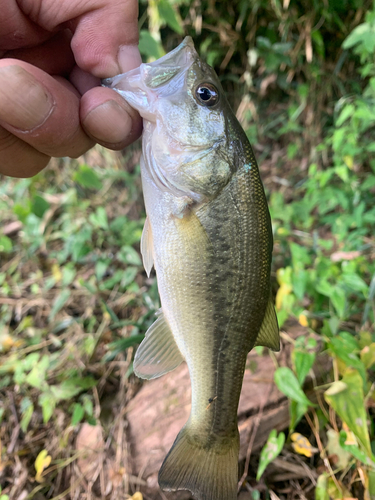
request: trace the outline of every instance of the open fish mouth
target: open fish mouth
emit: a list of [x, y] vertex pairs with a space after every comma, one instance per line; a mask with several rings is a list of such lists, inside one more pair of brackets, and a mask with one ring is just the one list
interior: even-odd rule
[[110, 88], [122, 95], [131, 106], [138, 110], [142, 117], [149, 121], [156, 122], [156, 116], [155, 103], [160, 98], [172, 95], [181, 89], [185, 79], [186, 71], [199, 57], [195, 49], [191, 37], [186, 37], [178, 47], [169, 53], [154, 62], [148, 63], [142, 63], [139, 67], [114, 77], [102, 80], [102, 86]]

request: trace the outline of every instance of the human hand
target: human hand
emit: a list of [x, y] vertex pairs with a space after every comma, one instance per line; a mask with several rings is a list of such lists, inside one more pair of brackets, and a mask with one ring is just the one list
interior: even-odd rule
[[97, 142], [111, 149], [121, 149], [138, 138], [142, 128], [140, 116], [113, 90], [99, 86], [101, 78], [113, 76], [137, 67], [141, 62], [138, 47], [138, 5], [137, 0], [1, 0], [0, 21], [0, 173], [16, 177], [31, 177], [46, 166], [51, 156], [64, 156], [77, 157], [85, 152]]

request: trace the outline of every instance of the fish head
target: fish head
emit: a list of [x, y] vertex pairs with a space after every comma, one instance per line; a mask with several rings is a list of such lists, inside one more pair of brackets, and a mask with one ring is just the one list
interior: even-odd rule
[[177, 48], [154, 62], [141, 64], [139, 68], [103, 81], [103, 85], [112, 88], [122, 95], [131, 106], [138, 110], [144, 120], [144, 152], [146, 163], [154, 179], [159, 180], [159, 186], [168, 189], [178, 196], [188, 195], [195, 199], [200, 199], [204, 196], [211, 197], [228, 182], [232, 174], [233, 166], [228, 139], [228, 116], [233, 115], [215, 71], [198, 56], [191, 37], [187, 37]]

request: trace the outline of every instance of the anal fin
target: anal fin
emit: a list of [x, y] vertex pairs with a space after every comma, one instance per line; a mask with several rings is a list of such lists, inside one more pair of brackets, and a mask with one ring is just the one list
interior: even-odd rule
[[276, 314], [272, 298], [270, 298], [268, 302], [264, 318], [257, 338], [254, 346], [262, 346], [267, 347], [275, 351], [279, 351], [280, 347], [279, 328]]
[[184, 359], [175, 341], [171, 330], [162, 312], [147, 331], [144, 339], [138, 349], [135, 356], [133, 367], [135, 373], [138, 377], [146, 379], [152, 379], [163, 375], [175, 369]]
[[147, 275], [149, 277], [154, 262], [153, 255], [153, 241], [151, 228], [150, 223], [147, 216], [144, 226], [141, 239], [141, 243], [140, 245], [143, 262], [144, 267]]

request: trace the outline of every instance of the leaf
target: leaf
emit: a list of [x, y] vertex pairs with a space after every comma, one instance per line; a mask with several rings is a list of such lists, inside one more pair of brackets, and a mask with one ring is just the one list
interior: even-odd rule
[[304, 404], [291, 400], [290, 403], [289, 408], [290, 418], [289, 429], [290, 431], [294, 430], [296, 426], [300, 421], [307, 411], [308, 409], [308, 405]]
[[363, 363], [366, 369], [370, 369], [375, 363], [375, 343], [371, 343], [371, 344], [366, 346], [361, 350], [360, 354], [362, 363]]
[[139, 43], [139, 47], [140, 53], [144, 55], [148, 58], [151, 57], [157, 59], [161, 57], [164, 53], [163, 49], [160, 43], [155, 40], [149, 31], [141, 30], [140, 33]]
[[318, 448], [312, 446], [308, 439], [301, 434], [296, 432], [292, 434], [291, 433], [292, 446], [295, 451], [299, 454], [303, 455], [307, 457], [312, 457], [313, 455], [319, 451]]
[[181, 20], [174, 10], [170, 3], [165, 0], [159, 0], [157, 6], [161, 19], [165, 21], [169, 27], [177, 33], [181, 35], [184, 33]]
[[299, 383], [296, 377], [290, 368], [286, 367], [279, 367], [275, 372], [274, 376], [276, 384], [280, 391], [291, 399], [304, 405], [312, 406], [316, 406], [308, 399], [301, 388]]
[[11, 252], [13, 248], [13, 244], [11, 239], [8, 237], [4, 235], [0, 235], [0, 253], [9, 253]]
[[342, 380], [333, 383], [329, 389], [324, 394], [325, 399], [338, 415], [347, 425], [358, 439], [365, 451], [368, 457], [372, 457], [371, 447], [367, 425], [367, 416], [364, 404], [363, 382], [361, 376], [356, 370], [348, 369]]
[[375, 463], [368, 457], [366, 453], [361, 450], [360, 449], [357, 444], [347, 444], [347, 433], [341, 429], [339, 437], [339, 442], [342, 449], [348, 452], [361, 462], [366, 465], [375, 467]]
[[78, 403], [75, 403], [73, 406], [72, 420], [71, 425], [73, 425], [73, 426], [79, 423], [82, 419], [85, 413], [85, 411], [82, 405]]
[[267, 441], [260, 453], [260, 459], [257, 473], [256, 480], [259, 481], [264, 472], [266, 468], [280, 453], [284, 445], [285, 439], [285, 434], [281, 432], [277, 437], [277, 432], [274, 428], [270, 433]]
[[122, 262], [132, 265], [139, 266], [143, 263], [142, 262], [138, 253], [133, 247], [129, 246], [123, 246], [117, 254], [117, 258]]
[[52, 415], [56, 405], [56, 400], [51, 392], [43, 392], [39, 397], [38, 401], [40, 406], [42, 407], [43, 421], [45, 423], [47, 423], [50, 419]]
[[327, 445], [327, 449], [330, 459], [338, 469], [344, 469], [348, 464], [351, 458], [351, 453], [347, 451], [341, 446], [339, 441], [340, 437], [339, 433], [332, 429], [328, 429], [326, 434], [328, 440]]
[[327, 473], [323, 473], [318, 477], [315, 492], [315, 500], [330, 500], [329, 494], [328, 491], [328, 477]]
[[46, 379], [46, 372], [49, 366], [49, 357], [45, 354], [35, 365], [27, 376], [25, 382], [34, 387], [38, 389], [42, 389], [47, 386]]
[[41, 475], [46, 468], [50, 465], [51, 461], [51, 456], [49, 455], [48, 454], [47, 450], [43, 449], [38, 455], [36, 459], [34, 464], [36, 472], [35, 479], [39, 483], [43, 482]]
[[105, 207], [98, 207], [95, 213], [90, 214], [89, 216], [89, 220], [93, 225], [95, 227], [104, 229], [108, 229], [108, 221], [107, 214], [104, 208]]
[[344, 318], [346, 305], [346, 298], [345, 291], [341, 288], [337, 286], [335, 287], [334, 287], [332, 292], [330, 296], [331, 301], [337, 312], [338, 316], [340, 319]]
[[31, 205], [31, 210], [37, 217], [42, 218], [44, 214], [48, 209], [50, 205], [43, 197], [39, 195], [35, 195], [32, 200]]
[[316, 357], [316, 353], [306, 351], [305, 349], [301, 349], [295, 348], [292, 354], [292, 359], [299, 384], [302, 386], [305, 380], [305, 379], [313, 365]]
[[80, 165], [79, 169], [73, 176], [73, 180], [81, 186], [85, 188], [100, 190], [102, 188], [102, 184], [96, 172], [91, 168], [86, 165]]
[[27, 431], [27, 429], [32, 416], [34, 410], [34, 406], [29, 398], [25, 397], [21, 400], [20, 408], [22, 413], [22, 416], [20, 424], [21, 429], [25, 434]]
[[69, 298], [71, 294], [71, 293], [70, 289], [63, 289], [60, 294], [55, 298], [54, 303], [49, 315], [49, 321], [52, 321], [55, 317], [58, 312], [63, 308]]

